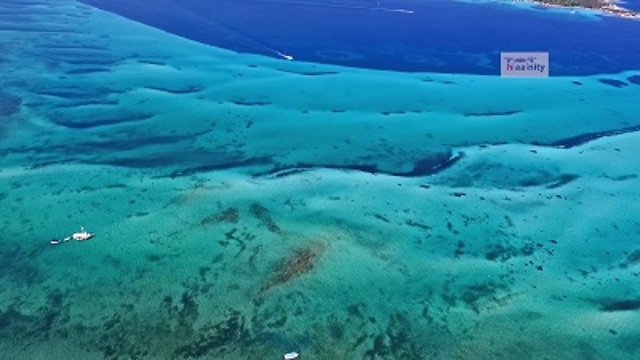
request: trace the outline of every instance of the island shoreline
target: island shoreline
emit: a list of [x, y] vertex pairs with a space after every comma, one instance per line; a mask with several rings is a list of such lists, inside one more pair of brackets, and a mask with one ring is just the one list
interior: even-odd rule
[[619, 17], [634, 19], [640, 19], [640, 13], [623, 7], [618, 5], [619, 1], [613, 0], [519, 0], [512, 0], [512, 2], [529, 2], [544, 6], [562, 8], [567, 8], [592, 10]]

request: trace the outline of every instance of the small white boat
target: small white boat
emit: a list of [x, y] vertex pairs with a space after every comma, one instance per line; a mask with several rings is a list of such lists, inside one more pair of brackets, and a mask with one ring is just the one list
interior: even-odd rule
[[91, 239], [95, 235], [92, 233], [90, 233], [85, 230], [82, 226], [80, 232], [73, 233], [72, 236], [73, 239], [79, 241], [83, 241]]
[[284, 354], [284, 360], [290, 360], [297, 359], [299, 358], [299, 354], [296, 352], [292, 352]]
[[96, 236], [92, 233], [88, 232], [83, 228], [85, 227], [81, 227], [79, 232], [76, 232], [69, 236], [67, 236], [61, 239], [55, 238], [49, 242], [53, 245], [57, 245], [61, 243], [66, 242], [73, 240], [80, 241], [85, 241], [90, 239]]

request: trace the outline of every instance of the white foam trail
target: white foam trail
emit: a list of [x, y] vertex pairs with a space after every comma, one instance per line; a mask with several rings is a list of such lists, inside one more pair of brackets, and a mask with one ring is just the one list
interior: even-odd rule
[[265, 0], [256, 0], [256, 2], [269, 3], [309, 6], [338, 8], [355, 10], [376, 11], [398, 13], [408, 14], [412, 14], [415, 12], [409, 9], [393, 8], [389, 8], [377, 6], [365, 6], [353, 5], [334, 3], [327, 3], [305, 2], [291, 1], [283, 0], [285, 1]]
[[289, 55], [276, 51], [275, 51], [278, 55], [287, 60], [292, 61], [294, 59], [293, 56]]
[[173, 6], [178, 9], [183, 13], [196, 18], [201, 22], [206, 24], [208, 23], [223, 28], [232, 33], [240, 37], [246, 42], [250, 43], [254, 47], [263, 49], [285, 59], [291, 61], [293, 60], [293, 56], [283, 53], [265, 44], [223, 24], [220, 23], [196, 14], [177, 5]]

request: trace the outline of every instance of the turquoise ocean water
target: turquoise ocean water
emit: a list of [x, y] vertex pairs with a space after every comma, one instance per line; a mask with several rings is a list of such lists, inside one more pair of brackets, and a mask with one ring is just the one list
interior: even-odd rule
[[[241, 53], [204, 44], [71, 0], [4, 0], [0, 8], [0, 359], [281, 359], [284, 353], [297, 350], [303, 359], [634, 359], [640, 358], [640, 250], [639, 193], [640, 65], [634, 67], [632, 57], [639, 21], [604, 18], [589, 12], [550, 11], [513, 6], [550, 26], [602, 26], [619, 40], [591, 52], [616, 71], [569, 71], [593, 68], [593, 63], [555, 62], [560, 73], [546, 79], [512, 79], [481, 71], [412, 71], [386, 70], [287, 60], [268, 54]], [[49, 244], [83, 227], [96, 234], [90, 241]], [[277, 44], [283, 38], [266, 36], [258, 41]], [[436, 66], [448, 60], [438, 51]], [[328, 53], [343, 61], [348, 53]]]

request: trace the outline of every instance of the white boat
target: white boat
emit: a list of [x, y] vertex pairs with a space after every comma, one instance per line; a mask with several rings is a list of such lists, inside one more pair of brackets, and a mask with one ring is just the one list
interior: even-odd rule
[[72, 236], [73, 239], [79, 241], [83, 241], [91, 239], [95, 235], [92, 233], [90, 233], [85, 230], [82, 226], [80, 232], [73, 233]]
[[62, 240], [55, 238], [49, 242], [53, 245], [57, 245], [63, 242], [67, 242], [72, 240], [81, 241], [85, 241], [90, 239], [96, 236], [92, 233], [88, 232], [83, 228], [85, 227], [81, 227], [79, 232], [76, 232], [69, 236], [64, 237]]

